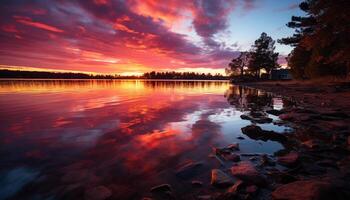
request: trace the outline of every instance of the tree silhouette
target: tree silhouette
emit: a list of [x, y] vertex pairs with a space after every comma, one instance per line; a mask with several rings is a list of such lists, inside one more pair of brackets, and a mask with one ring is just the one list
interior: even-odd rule
[[235, 58], [233, 58], [229, 64], [229, 68], [226, 68], [226, 73], [231, 76], [233, 75], [240, 74], [241, 78], [244, 75], [245, 67], [247, 67], [249, 62], [249, 56], [248, 52], [241, 52], [239, 56]]
[[290, 45], [296, 47], [289, 56], [288, 61], [289, 65], [294, 73], [295, 77], [307, 77], [311, 78], [331, 75], [334, 76], [348, 76], [350, 69], [350, 36], [350, 4], [348, 0], [336, 0], [332, 1], [324, 0], [306, 0], [299, 5], [300, 9], [307, 13], [307, 17], [292, 17], [292, 21], [287, 24], [288, 27], [296, 29], [296, 33], [291, 37], [279, 39], [279, 43]]
[[249, 70], [254, 73], [256, 77], [260, 77], [260, 70], [264, 68], [267, 73], [270, 73], [272, 69], [274, 69], [278, 67], [279, 66], [277, 62], [278, 56], [279, 54], [274, 52], [275, 48], [275, 41], [269, 36], [265, 33], [263, 32], [259, 38], [255, 41], [250, 52]]

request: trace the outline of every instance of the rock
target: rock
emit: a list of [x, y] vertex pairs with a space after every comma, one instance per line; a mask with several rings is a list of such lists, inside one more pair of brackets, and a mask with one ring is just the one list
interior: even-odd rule
[[242, 180], [238, 180], [234, 185], [229, 188], [227, 192], [230, 193], [234, 193], [234, 194], [238, 193], [238, 192], [241, 188], [243, 186], [243, 182]]
[[209, 195], [201, 195], [196, 197], [198, 198], [196, 199], [201, 200], [210, 200], [213, 198]]
[[246, 139], [245, 138], [241, 136], [240, 136], [238, 137], [237, 138], [237, 139], [242, 140]]
[[199, 162], [195, 162], [191, 161], [189, 162], [184, 164], [179, 168], [176, 171], [175, 175], [181, 178], [186, 179], [187, 179], [195, 176], [198, 172], [203, 164], [204, 163]]
[[218, 187], [226, 187], [231, 185], [235, 183], [234, 182], [232, 178], [224, 172], [219, 169], [213, 169], [211, 172], [211, 184]]
[[267, 156], [269, 155], [263, 154], [261, 157], [263, 167], [264, 166], [275, 166], [275, 162], [271, 159]]
[[101, 185], [96, 187], [95, 187], [91, 189], [87, 189], [85, 192], [85, 199], [88, 200], [104, 200], [112, 196], [112, 192], [106, 187]]
[[171, 192], [172, 190], [171, 186], [168, 184], [163, 184], [156, 186], [152, 187], [150, 191], [153, 193], [160, 193]]
[[292, 200], [322, 200], [333, 199], [334, 197], [332, 194], [330, 184], [325, 182], [314, 180], [305, 180], [303, 181], [296, 181], [279, 187], [273, 192], [272, 193], [272, 199], [277, 200], [287, 200], [285, 199]]
[[239, 149], [239, 143], [234, 143], [236, 144], [231, 144], [226, 147], [226, 148], [234, 151], [238, 151]]
[[264, 178], [258, 171], [252, 163], [248, 161], [241, 161], [237, 166], [233, 166], [231, 169], [232, 174], [236, 177], [248, 183], [252, 183], [254, 184], [261, 185], [265, 183], [265, 179]]
[[203, 185], [203, 183], [202, 182], [197, 180], [193, 180], [191, 183], [193, 187], [202, 187]]
[[262, 124], [266, 123], [270, 123], [274, 120], [268, 117], [263, 117], [261, 118], [257, 118], [253, 120], [253, 122]]
[[271, 131], [262, 130], [261, 127], [254, 125], [251, 125], [241, 128], [243, 134], [247, 135], [250, 138], [256, 140], [260, 140], [265, 141], [269, 140], [281, 142], [285, 142], [287, 139], [284, 135]]
[[225, 159], [226, 160], [236, 162], [240, 161], [240, 156], [238, 154], [232, 153], [230, 154], [226, 154], [223, 156]]
[[286, 155], [282, 156], [280, 156], [277, 158], [277, 162], [282, 165], [289, 167], [293, 167], [297, 165], [299, 160], [299, 154], [296, 152], [291, 152]]
[[273, 115], [278, 116], [284, 113], [282, 110], [270, 109], [272, 110], [266, 110], [266, 113]]
[[244, 114], [240, 116], [241, 118], [241, 119], [245, 120], [249, 120], [256, 123], [271, 123], [273, 120], [270, 118], [263, 115], [251, 116]]
[[302, 147], [303, 146], [310, 149], [315, 149], [320, 148], [321, 144], [321, 142], [317, 140], [311, 139], [309, 140], [308, 140], [302, 143]]
[[248, 193], [252, 195], [255, 195], [257, 193], [258, 189], [258, 187], [254, 185], [251, 185], [246, 188], [246, 193]]
[[283, 114], [279, 115], [279, 117], [281, 120], [290, 121], [294, 119], [293, 115], [289, 114]]
[[252, 120], [252, 117], [251, 117], [247, 115], [244, 114], [240, 116], [241, 119], [246, 120]]

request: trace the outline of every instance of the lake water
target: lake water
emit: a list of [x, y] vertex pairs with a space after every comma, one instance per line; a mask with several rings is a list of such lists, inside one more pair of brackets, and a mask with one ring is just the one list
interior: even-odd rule
[[[170, 183], [179, 197], [191, 193], [203, 194], [207, 190], [216, 190], [210, 186], [210, 169], [222, 167], [218, 161], [210, 156], [213, 147], [221, 147], [233, 143], [240, 143], [240, 153], [264, 153], [271, 154], [283, 148], [282, 144], [272, 141], [258, 141], [250, 139], [241, 133], [241, 128], [253, 123], [247, 120], [242, 120], [239, 116], [253, 109], [283, 108], [284, 100], [261, 91], [234, 86], [224, 81], [158, 81], [124, 80], [111, 81], [103, 80], [1, 80], [0, 88], [0, 199], [79, 199], [90, 198], [89, 192], [95, 189], [100, 196], [107, 195], [111, 199], [141, 199], [150, 195], [149, 189], [157, 184]], [[180, 166], [190, 162], [201, 162], [201, 171], [186, 178], [176, 176], [176, 171]], [[287, 127], [267, 123], [258, 125], [264, 129], [279, 132], [287, 131]], [[191, 180], [200, 180], [205, 185], [200, 189], [192, 189]], [[279, 119], [269, 115], [275, 122]], [[245, 140], [236, 139], [241, 135]]]

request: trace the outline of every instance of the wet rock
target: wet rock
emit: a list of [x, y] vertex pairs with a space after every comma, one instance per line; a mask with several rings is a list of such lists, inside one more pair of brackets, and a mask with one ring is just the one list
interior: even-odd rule
[[274, 168], [272, 171], [272, 169], [268, 170], [267, 175], [268, 173], [268, 176], [273, 178], [277, 183], [281, 183], [284, 184], [290, 183], [298, 180], [297, 178], [292, 175], [288, 173], [279, 171], [279, 170]]
[[225, 159], [226, 160], [236, 162], [240, 161], [240, 156], [238, 154], [232, 153], [230, 154], [226, 154], [223, 156]]
[[203, 185], [203, 183], [202, 182], [197, 180], [193, 180], [191, 183], [193, 187], [202, 187]]
[[228, 193], [232, 193], [234, 194], [238, 193], [239, 189], [240, 191], [243, 186], [243, 182], [242, 180], [238, 180], [236, 183], [227, 190]]
[[261, 156], [262, 163], [260, 163], [264, 166], [275, 166], [275, 162], [270, 158], [269, 159], [268, 155], [264, 154]]
[[281, 120], [290, 121], [294, 119], [294, 116], [291, 114], [283, 114], [279, 115], [279, 117]]
[[258, 191], [258, 187], [254, 185], [251, 185], [246, 188], [246, 193], [253, 195], [255, 195]]
[[231, 150], [234, 151], [239, 151], [239, 144], [237, 143], [233, 144], [231, 144], [226, 147], [226, 148]]
[[302, 143], [302, 147], [303, 146], [309, 149], [316, 149], [321, 147], [322, 143], [320, 141], [312, 139], [311, 139], [309, 140], [308, 140]]
[[176, 176], [180, 177], [181, 178], [185, 179], [193, 177], [198, 173], [200, 169], [203, 165], [203, 163], [199, 162], [195, 162], [191, 161], [189, 162], [184, 164], [176, 170]]
[[85, 192], [85, 199], [88, 200], [104, 200], [112, 196], [112, 192], [106, 187], [101, 185], [102, 186], [98, 186], [91, 189], [87, 189]]
[[261, 127], [254, 125], [251, 125], [241, 128], [243, 134], [247, 135], [250, 138], [256, 140], [260, 140], [265, 141], [269, 140], [281, 142], [284, 142], [288, 139], [282, 134], [280, 134], [273, 131], [270, 131], [262, 130]]
[[227, 187], [233, 184], [234, 184], [234, 182], [232, 178], [227, 174], [219, 169], [213, 169], [211, 172], [211, 184], [218, 187]]
[[282, 110], [270, 109], [271, 110], [266, 110], [266, 113], [273, 115], [278, 116], [284, 113]]
[[262, 123], [260, 124], [266, 123], [270, 123], [274, 120], [270, 118], [263, 115], [251, 116], [244, 114], [240, 116], [241, 118], [241, 119], [245, 120], [249, 120], [256, 123]]
[[212, 196], [210, 195], [199, 195], [201, 196], [197, 196], [197, 200], [212, 200]]
[[163, 184], [156, 186], [152, 187], [150, 191], [153, 193], [162, 193], [171, 192], [172, 190], [171, 186], [168, 184]]
[[285, 199], [294, 200], [322, 200], [333, 199], [333, 197], [330, 184], [325, 182], [314, 180], [307, 180], [305, 181], [298, 181], [284, 185], [281, 186], [276, 189], [272, 194], [272, 199], [277, 200], [287, 200]]
[[242, 161], [237, 165], [232, 167], [231, 169], [231, 173], [236, 177], [248, 183], [254, 183], [252, 184], [262, 185], [265, 183], [265, 179], [264, 178], [258, 171], [252, 163], [248, 161]]
[[240, 116], [241, 119], [246, 120], [252, 120], [253, 118], [247, 115], [244, 114]]
[[241, 136], [240, 136], [238, 137], [237, 138], [237, 139], [242, 140], [246, 139], [245, 138]]
[[291, 152], [283, 156], [279, 156], [277, 159], [277, 162], [282, 165], [289, 167], [293, 167], [297, 165], [299, 160], [299, 154], [296, 152]]

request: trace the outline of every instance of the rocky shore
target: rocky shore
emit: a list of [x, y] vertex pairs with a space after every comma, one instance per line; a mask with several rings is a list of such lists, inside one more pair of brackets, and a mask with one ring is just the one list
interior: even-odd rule
[[[350, 83], [333, 83], [318, 85], [311, 83], [251, 83], [244, 86], [262, 89], [287, 98], [292, 104], [280, 110], [269, 109], [257, 112], [253, 111], [248, 115], [241, 115], [242, 119], [251, 121], [253, 124], [242, 128], [242, 133], [251, 139], [266, 141], [277, 141], [283, 145], [284, 149], [271, 155], [263, 154], [249, 154], [239, 153], [239, 143], [229, 145], [223, 148], [213, 147], [211, 157], [221, 163], [223, 167], [219, 169], [211, 169], [211, 186], [221, 190], [214, 190], [204, 195], [192, 195], [184, 199], [217, 200], [240, 199], [269, 199], [280, 200], [284, 199], [297, 200], [350, 199], [350, 110]], [[263, 130], [258, 124], [268, 123], [272, 121], [266, 113], [280, 117], [278, 121], [273, 123], [284, 124], [294, 128], [294, 132], [282, 134], [271, 131]], [[165, 184], [151, 188], [152, 196], [145, 199], [179, 199], [173, 193], [171, 185]], [[177, 171], [178, 176], [185, 176], [196, 168], [200, 167], [200, 163], [190, 163]], [[204, 187], [200, 181], [192, 180], [193, 187]]]

